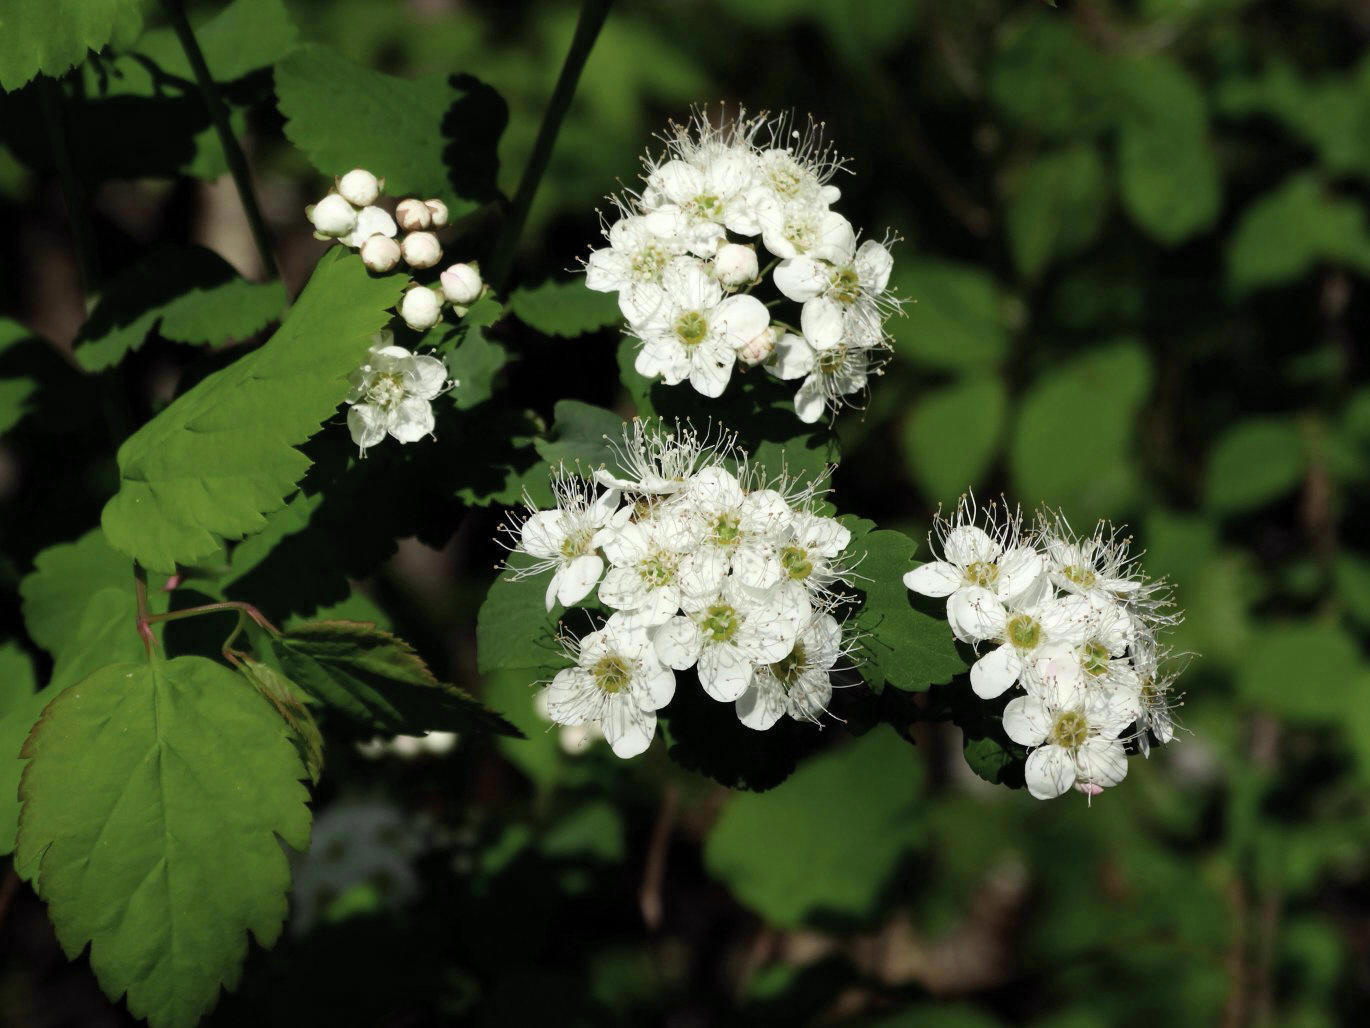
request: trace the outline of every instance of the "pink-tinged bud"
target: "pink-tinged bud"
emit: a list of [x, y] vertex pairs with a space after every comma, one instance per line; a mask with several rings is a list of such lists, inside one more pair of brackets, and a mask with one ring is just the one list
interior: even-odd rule
[[1103, 787], [1094, 783], [1080, 782], [1076, 782], [1074, 786], [1075, 790], [1090, 798], [1098, 796], [1104, 791]]
[[440, 228], [445, 226], [449, 219], [449, 212], [445, 203], [437, 199], [429, 199], [424, 202], [431, 215], [431, 224], [433, 228]]
[[381, 234], [376, 234], [369, 237], [361, 246], [360, 253], [363, 263], [370, 271], [382, 274], [389, 272], [397, 266], [402, 256], [400, 244], [393, 239]]
[[771, 356], [775, 349], [781, 330], [775, 327], [768, 327], [737, 350], [737, 360], [748, 366], [755, 366], [764, 362]]
[[755, 250], [752, 246], [734, 243], [724, 243], [719, 248], [714, 258], [713, 267], [715, 277], [720, 284], [729, 289], [738, 288], [756, 280], [759, 272], [758, 258]]
[[338, 180], [338, 192], [353, 206], [361, 208], [374, 204], [380, 195], [381, 184], [375, 175], [361, 168], [349, 172]]
[[440, 277], [441, 287], [446, 298], [452, 303], [465, 306], [471, 304], [481, 295], [483, 284], [477, 268], [470, 264], [457, 263], [445, 270]]
[[403, 259], [413, 268], [422, 269], [433, 267], [440, 261], [442, 254], [441, 246], [436, 236], [429, 232], [412, 232], [404, 237], [401, 246]]
[[410, 198], [401, 201], [396, 207], [395, 218], [401, 229], [407, 232], [425, 231], [432, 227], [432, 213], [429, 207], [421, 200]]

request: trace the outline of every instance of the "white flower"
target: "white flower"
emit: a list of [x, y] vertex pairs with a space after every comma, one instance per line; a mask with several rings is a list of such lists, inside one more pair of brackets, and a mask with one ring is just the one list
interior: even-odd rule
[[397, 266], [401, 258], [401, 247], [394, 239], [382, 234], [374, 234], [361, 245], [360, 256], [365, 266], [371, 271], [382, 274], [390, 272]]
[[851, 571], [841, 560], [851, 540], [851, 532], [837, 520], [800, 510], [795, 512], [785, 539], [770, 552], [762, 582], [778, 582], [780, 589], [815, 609], [825, 609], [837, 600], [833, 588], [839, 582], [849, 582]]
[[401, 228], [406, 232], [425, 231], [432, 227], [432, 211], [423, 201], [412, 198], [408, 198], [401, 201], [396, 207], [395, 218]]
[[433, 431], [435, 424], [430, 402], [448, 387], [446, 364], [434, 357], [414, 354], [392, 343], [390, 333], [379, 333], [366, 361], [350, 378], [351, 390], [346, 400], [351, 406], [347, 415], [347, 423], [354, 442], [364, 456], [367, 449], [382, 441], [387, 434], [402, 443], [417, 441]]
[[754, 246], [734, 243], [725, 243], [719, 247], [712, 261], [712, 271], [715, 278], [726, 289], [736, 289], [755, 281], [759, 272], [759, 264]]
[[590, 595], [601, 576], [606, 563], [598, 550], [611, 535], [616, 518], [621, 522], [632, 512], [630, 508], [619, 509], [620, 493], [613, 489], [599, 494], [589, 482], [559, 466], [552, 473], [552, 487], [556, 502], [555, 509], [540, 511], [526, 495], [524, 501], [528, 514], [518, 529], [518, 542], [513, 550], [535, 559], [532, 563], [518, 568], [508, 567], [514, 580], [554, 570], [545, 594], [546, 609], [550, 612], [557, 601], [567, 608]]
[[624, 759], [644, 752], [655, 734], [657, 709], [668, 704], [675, 691], [674, 673], [660, 662], [645, 627], [619, 614], [611, 616], [603, 627], [575, 643], [567, 641], [577, 665], [558, 672], [546, 691], [548, 717], [560, 725], [598, 725], [616, 755]]
[[1053, 643], [1082, 643], [1091, 623], [1091, 612], [1087, 604], [1074, 597], [1063, 599], [1052, 597], [1021, 607], [1007, 605], [983, 587], [972, 587], [978, 590], [973, 600], [978, 616], [977, 627], [993, 633], [984, 638], [1001, 644], [976, 661], [970, 672], [970, 681], [975, 694], [986, 699], [997, 697], [1017, 683], [1039, 653]]
[[830, 180], [848, 163], [825, 138], [825, 125], [810, 118], [802, 131], [796, 127], [794, 119], [790, 114], [782, 114], [767, 125], [769, 141], [759, 148], [758, 160], [757, 189], [767, 192], [774, 203], [782, 205], [799, 201], [828, 207], [840, 199], [840, 191]]
[[1165, 611], [1170, 606], [1169, 587], [1164, 581], [1151, 581], [1140, 569], [1137, 558], [1130, 554], [1131, 539], [1106, 522], [1100, 520], [1091, 536], [1077, 537], [1062, 513], [1045, 511], [1038, 512], [1037, 531], [1043, 543], [1053, 584], [1064, 591], [1084, 595], [1101, 604], [1123, 604], [1133, 618], [1150, 626], [1175, 623], [1179, 618]]
[[397, 233], [397, 227], [392, 217], [382, 208], [375, 206], [367, 206], [358, 213], [354, 229], [339, 240], [344, 245], [354, 249], [359, 248], [375, 234], [392, 239]]
[[431, 328], [441, 317], [441, 302], [436, 293], [428, 286], [416, 285], [406, 291], [401, 300], [398, 311], [402, 319], [411, 329], [421, 332]]
[[773, 254], [783, 260], [803, 255], [836, 264], [855, 247], [855, 232], [845, 217], [819, 204], [803, 201], [795, 201], [782, 205], [778, 204], [764, 207], [758, 212], [764, 245]]
[[683, 575], [683, 551], [688, 542], [674, 521], [646, 519], [624, 524], [603, 541], [602, 548], [611, 565], [598, 592], [600, 602], [614, 609], [635, 614], [648, 627], [661, 624], [678, 612], [685, 593], [700, 591], [697, 585]]
[[747, 589], [736, 578], [728, 578], [714, 595], [683, 597], [685, 616], [672, 617], [657, 628], [652, 636], [660, 660], [679, 671], [697, 665], [700, 683], [712, 698], [725, 703], [739, 699], [751, 683], [754, 665], [768, 665], [785, 657], [792, 649], [801, 627], [810, 615], [807, 606], [798, 607], [777, 588], [761, 592]]
[[865, 390], [871, 373], [879, 374], [885, 345], [863, 322], [844, 322], [840, 314], [829, 306], [805, 306], [801, 322], [803, 337], [788, 332], [780, 338], [765, 367], [782, 380], [804, 379], [794, 397], [795, 414], [805, 423], [816, 423], [826, 410], [839, 411], [845, 404], [843, 397]]
[[374, 204], [381, 194], [382, 183], [370, 172], [359, 168], [348, 172], [338, 180], [338, 193], [356, 208], [364, 208]]
[[[1016, 513], [1009, 515], [1003, 525], [995, 526], [993, 536], [974, 523], [977, 517], [973, 499], [963, 496], [952, 519], [936, 517], [933, 534], [939, 536], [942, 559], [924, 564], [903, 576], [904, 584], [911, 590], [930, 597], [948, 597], [948, 618], [955, 636], [965, 643], [995, 639], [1003, 624], [1002, 607], [1033, 604], [1047, 587], [1044, 559], [1031, 545], [1019, 544], [1020, 518]], [[988, 518], [992, 523], [995, 507], [991, 505]]]
[[443, 201], [436, 199], [429, 199], [424, 201], [425, 206], [429, 209], [431, 220], [431, 227], [436, 228], [443, 228], [449, 221], [449, 211], [447, 206]]
[[356, 209], [341, 195], [332, 193], [307, 210], [306, 214], [315, 228], [317, 234], [323, 238], [335, 238], [345, 236], [356, 227], [358, 215]]
[[635, 333], [643, 343], [635, 362], [636, 371], [648, 378], [660, 375], [665, 383], [672, 386], [688, 379], [697, 392], [710, 397], [720, 396], [729, 382], [737, 351], [769, 326], [769, 313], [761, 302], [750, 295], [736, 295], [724, 298], [721, 286], [709, 276], [700, 263], [688, 258], [677, 258], [663, 272], [661, 284], [647, 283], [636, 286], [620, 298]]
[[831, 615], [818, 612], [808, 619], [789, 653], [778, 660], [756, 668], [747, 690], [736, 700], [735, 711], [742, 724], [758, 731], [770, 729], [784, 713], [796, 720], [817, 721], [826, 710], [832, 693], [830, 672], [845, 653], [841, 627]]
[[601, 292], [622, 292], [638, 284], [659, 282], [663, 271], [671, 260], [685, 252], [686, 246], [683, 238], [684, 222], [679, 210], [672, 208], [635, 215], [626, 215], [611, 225], [606, 233], [610, 246], [592, 251], [586, 263], [586, 287]]
[[1061, 795], [1075, 785], [1102, 788], [1120, 783], [1128, 772], [1124, 744], [1117, 738], [1132, 720], [1131, 712], [1116, 705], [1109, 696], [1087, 689], [1077, 666], [1067, 658], [1052, 657], [1041, 675], [1042, 693], [1017, 697], [1009, 702], [1004, 711], [1003, 727], [1011, 740], [1033, 748], [1025, 767], [1026, 785], [1035, 798], [1046, 799]]
[[651, 496], [663, 496], [677, 493], [697, 474], [705, 468], [719, 465], [731, 455], [736, 439], [735, 434], [721, 432], [715, 440], [711, 431], [700, 433], [690, 425], [677, 422], [670, 432], [662, 421], [647, 422], [635, 417], [625, 428], [622, 444], [612, 443], [622, 477], [616, 476], [605, 468], [596, 469], [594, 478], [601, 484], [628, 492]]
[[727, 149], [714, 154], [701, 165], [678, 159], [670, 160], [652, 170], [647, 179], [649, 191], [680, 211], [684, 219], [684, 233], [689, 250], [701, 256], [712, 256], [726, 238], [725, 228], [743, 235], [756, 235], [760, 228], [755, 211], [747, 197], [754, 175], [754, 158], [751, 152]]
[[401, 249], [404, 260], [414, 269], [424, 269], [435, 266], [441, 260], [442, 248], [436, 236], [429, 232], [421, 231], [411, 231], [401, 240]]
[[789, 299], [803, 303], [806, 318], [815, 307], [840, 321], [858, 318], [863, 321], [862, 331], [878, 335], [886, 313], [898, 309], [898, 300], [885, 294], [893, 264], [887, 245], [873, 240], [867, 240], [837, 261], [831, 262], [805, 254], [782, 261], [773, 273], [776, 286]]
[[788, 537], [795, 516], [783, 495], [774, 489], [745, 489], [738, 478], [721, 466], [705, 467], [690, 478], [679, 496], [679, 506], [669, 514], [683, 520], [691, 542], [683, 563], [688, 577], [708, 593], [718, 589], [730, 571], [749, 587], [765, 589], [779, 580], [779, 564], [772, 559], [778, 546]]
[[469, 305], [479, 298], [484, 287], [478, 269], [472, 265], [465, 263], [457, 263], [445, 270], [440, 277], [441, 287], [447, 300], [457, 305]]

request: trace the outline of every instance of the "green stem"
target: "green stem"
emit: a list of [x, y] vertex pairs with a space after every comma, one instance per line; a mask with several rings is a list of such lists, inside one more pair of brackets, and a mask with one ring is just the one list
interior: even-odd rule
[[135, 582], [136, 610], [136, 631], [143, 642], [148, 660], [152, 659], [157, 647], [156, 638], [151, 630], [148, 610], [146, 572], [139, 563], [135, 561], [133, 567]]
[[561, 124], [573, 98], [579, 78], [608, 13], [612, 0], [583, 0], [573, 39], [545, 112], [532, 150], [510, 208], [509, 216], [496, 243], [485, 278], [496, 293], [502, 292], [512, 266], [515, 253], [535, 195], [549, 162]]
[[231, 130], [228, 111], [184, 12], [182, 0], [162, 0], [162, 4], [191, 67], [221, 144], [264, 268], [269, 278], [279, 277], [268, 230], [256, 199], [246, 158]]
[[72, 234], [73, 245], [83, 294], [88, 298], [98, 286], [100, 279], [98, 258], [87, 210], [85, 195], [75, 169], [68, 143], [64, 98], [58, 81], [46, 75], [38, 75], [38, 97], [58, 174]]
[[181, 610], [146, 616], [144, 620], [149, 624], [173, 621], [205, 614], [226, 611], [235, 611], [250, 618], [261, 627], [273, 635], [278, 636], [283, 633], [266, 619], [254, 605], [238, 601], [225, 601], [186, 608]]

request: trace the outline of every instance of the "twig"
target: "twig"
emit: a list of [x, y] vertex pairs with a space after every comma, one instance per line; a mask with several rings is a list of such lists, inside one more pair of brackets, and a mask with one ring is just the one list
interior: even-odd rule
[[667, 853], [678, 810], [678, 793], [674, 784], [668, 783], [664, 790], [661, 808], [654, 826], [645, 863], [643, 879], [638, 896], [640, 909], [645, 925], [654, 932], [661, 926], [663, 915], [662, 886], [664, 879]]
[[541, 180], [548, 166], [560, 127], [576, 90], [578, 80], [609, 11], [612, 0], [583, 0], [574, 35], [552, 95], [543, 116], [539, 131], [510, 208], [509, 216], [496, 243], [485, 278], [496, 293], [502, 293], [511, 269], [516, 249]]
[[82, 292], [88, 299], [100, 283], [100, 271], [97, 251], [90, 225], [85, 195], [75, 169], [68, 143], [64, 98], [58, 81], [45, 75], [37, 77], [38, 97], [58, 174], [71, 232]]
[[279, 274], [267, 228], [256, 199], [246, 158], [232, 131], [228, 111], [184, 12], [181, 0], [162, 0], [162, 4], [191, 67], [218, 136], [264, 268], [269, 278], [277, 278]]

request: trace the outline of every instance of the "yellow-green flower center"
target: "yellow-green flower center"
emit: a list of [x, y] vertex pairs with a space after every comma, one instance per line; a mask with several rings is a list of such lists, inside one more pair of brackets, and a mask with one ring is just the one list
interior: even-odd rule
[[834, 299], [849, 305], [856, 302], [861, 294], [861, 284], [857, 274], [852, 268], [846, 268], [834, 273], [832, 280], [831, 293]]
[[1088, 566], [1066, 565], [1061, 570], [1061, 574], [1069, 581], [1083, 588], [1091, 588], [1097, 580], [1096, 572]]
[[1024, 650], [1030, 650], [1036, 648], [1041, 641], [1042, 631], [1041, 627], [1031, 616], [1024, 614], [1019, 614], [1010, 619], [1006, 627], [1006, 633], [1007, 641], [1016, 648]]
[[725, 547], [735, 545], [741, 537], [740, 520], [734, 513], [725, 512], [718, 515], [712, 523], [710, 539], [717, 545]]
[[563, 557], [570, 559], [591, 553], [593, 549], [592, 542], [594, 535], [594, 530], [587, 527], [568, 534], [560, 546], [560, 552]]
[[813, 572], [813, 565], [806, 551], [800, 547], [792, 545], [783, 548], [780, 552], [778, 560], [783, 570], [790, 579], [798, 581], [806, 579]]
[[846, 359], [847, 351], [845, 346], [838, 344], [831, 347], [817, 351], [816, 364], [819, 371], [825, 375], [832, 375], [841, 370]]
[[658, 588], [668, 585], [674, 581], [677, 570], [678, 558], [673, 554], [663, 551], [657, 551], [639, 563], [637, 569], [641, 578], [648, 588]]
[[711, 643], [725, 643], [732, 639], [740, 626], [742, 618], [734, 608], [724, 603], [717, 603], [708, 607], [705, 612], [705, 617], [700, 624], [701, 631]]
[[1065, 711], [1057, 716], [1049, 734], [1050, 741], [1059, 746], [1073, 750], [1084, 744], [1088, 735], [1088, 725], [1083, 715], [1075, 711]]
[[1110, 659], [1110, 654], [1108, 648], [1098, 641], [1091, 641], [1084, 644], [1080, 650], [1080, 661], [1082, 669], [1091, 676], [1100, 676], [1108, 670]]
[[388, 409], [399, 403], [403, 399], [406, 392], [402, 372], [389, 372], [375, 375], [366, 388], [366, 401], [383, 409]]
[[614, 654], [607, 654], [599, 659], [591, 669], [591, 674], [596, 686], [606, 694], [615, 694], [627, 686], [631, 679], [631, 671], [626, 659]]
[[704, 340], [708, 331], [708, 323], [703, 314], [697, 311], [688, 311], [681, 314], [676, 320], [674, 328], [676, 336], [685, 347], [693, 347]]
[[964, 572], [965, 581], [973, 586], [989, 587], [997, 578], [1000, 571], [994, 562], [983, 562], [977, 561], [967, 565]]
[[806, 656], [802, 641], [796, 641], [791, 652], [780, 660], [769, 665], [769, 670], [775, 679], [788, 689], [797, 681], [805, 668]]
[[654, 281], [659, 275], [669, 256], [663, 248], [654, 243], [648, 243], [643, 246], [630, 257], [630, 267], [633, 277], [640, 281]]

